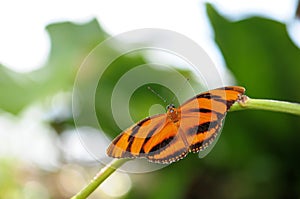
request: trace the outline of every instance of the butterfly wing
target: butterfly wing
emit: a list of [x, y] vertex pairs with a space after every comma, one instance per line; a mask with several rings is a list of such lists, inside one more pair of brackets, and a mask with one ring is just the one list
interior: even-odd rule
[[212, 90], [202, 93], [187, 101], [183, 105], [179, 107], [181, 114], [181, 122], [180, 129], [185, 132], [186, 138], [190, 146], [188, 151], [197, 152], [203, 150], [209, 146], [213, 142], [217, 136], [227, 112], [232, 105], [236, 102], [245, 91], [244, 87], [233, 86], [229, 87], [225, 87]]
[[161, 114], [151, 117], [147, 118], [139, 122], [126, 130], [116, 137], [109, 146], [107, 150], [107, 155], [111, 157], [118, 158], [127, 158], [144, 157], [152, 162], [165, 163], [169, 163], [184, 157], [188, 151], [188, 147], [178, 136], [178, 129], [176, 125], [167, 117], [167, 114]]
[[107, 155], [111, 157], [120, 158], [127, 157], [131, 158], [141, 156], [143, 156], [145, 153], [143, 148], [149, 138], [158, 130], [163, 127], [166, 120], [166, 113], [146, 118], [135, 124], [123, 132], [114, 139], [109, 146], [107, 150]]
[[150, 162], [165, 163], [170, 163], [176, 161], [185, 157], [188, 151], [197, 152], [204, 149], [214, 141], [222, 125], [222, 122], [228, 110], [239, 98], [245, 91], [245, 89], [241, 87], [234, 86], [230, 87], [225, 87], [212, 90], [202, 93], [187, 101], [183, 105], [178, 108], [178, 122], [173, 122], [167, 114], [162, 114], [150, 117], [143, 120], [132, 126], [123, 132], [112, 141], [107, 150], [108, 156], [116, 158], [125, 158], [146, 157]]
[[144, 146], [145, 153], [147, 154], [146, 157], [151, 162], [167, 164], [177, 161], [185, 157], [188, 152], [189, 147], [186, 143], [182, 138], [183, 132], [178, 129], [177, 125], [175, 125], [170, 119], [165, 125], [158, 133], [153, 135]]

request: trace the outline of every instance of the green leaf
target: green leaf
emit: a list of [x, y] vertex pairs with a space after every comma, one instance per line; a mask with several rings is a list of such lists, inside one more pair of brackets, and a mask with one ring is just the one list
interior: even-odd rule
[[223, 54], [228, 68], [232, 70], [240, 84], [246, 87], [249, 95], [258, 98], [274, 98], [285, 99], [300, 101], [300, 92], [296, 92], [299, 88], [300, 78], [299, 80], [300, 70], [300, 51], [290, 39], [287, 30], [286, 25], [282, 23], [273, 20], [260, 17], [253, 17], [238, 21], [232, 22], [221, 16], [212, 6], [208, 4], [206, 9], [215, 33], [215, 39]]
[[38, 70], [28, 73], [18, 73], [10, 70], [4, 66], [0, 64], [0, 108], [5, 111], [13, 113], [17, 113], [27, 106], [34, 102], [45, 98], [63, 90], [70, 90], [72, 86], [77, 70], [84, 58], [96, 45], [107, 37], [107, 35], [101, 28], [96, 20], [92, 20], [91, 22], [80, 25], [68, 22], [49, 25], [47, 28], [51, 42], [51, 51], [47, 64]]
[[[300, 176], [298, 167], [299, 163], [298, 154], [300, 150], [300, 123], [299, 117], [285, 114], [259, 111], [245, 111], [238, 113], [232, 113], [228, 114], [222, 135], [212, 154], [217, 155], [217, 160], [210, 156], [207, 160], [211, 164], [229, 168], [225, 172], [234, 172], [232, 186], [235, 186], [234, 181], [241, 182], [238, 186], [240, 191], [235, 192], [235, 198], [295, 198], [299, 193], [296, 188], [300, 182], [299, 177], [290, 176]], [[215, 33], [215, 39], [225, 59], [227, 66], [232, 72], [240, 85], [246, 87], [246, 95], [253, 98], [277, 99], [288, 101], [300, 102], [300, 51], [290, 39], [285, 24], [261, 17], [251, 17], [236, 21], [232, 21], [220, 15], [211, 5], [207, 3], [207, 12]]]

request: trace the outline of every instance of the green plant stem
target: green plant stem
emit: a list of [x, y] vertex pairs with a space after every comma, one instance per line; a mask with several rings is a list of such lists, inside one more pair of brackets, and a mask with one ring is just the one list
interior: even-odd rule
[[230, 109], [230, 111], [236, 111], [248, 109], [257, 110], [266, 110], [270, 111], [279, 112], [288, 113], [296, 115], [300, 115], [300, 104], [296, 103], [287, 102], [283, 101], [272, 100], [260, 99], [252, 99], [245, 96], [244, 100], [243, 100], [240, 102], [234, 104]]
[[[239, 102], [234, 104], [230, 109], [230, 111], [236, 111], [249, 109], [264, 110], [279, 112], [288, 113], [298, 115], [300, 115], [300, 104], [287, 102], [283, 101], [270, 100], [260, 99], [253, 99], [246, 97], [248, 96], [243, 96], [243, 99]], [[107, 178], [118, 168], [130, 159], [114, 159], [112, 162], [105, 167], [100, 170], [100, 171], [89, 184], [84, 187], [81, 191], [71, 198], [72, 199], [83, 199], [88, 197], [103, 181]]]
[[110, 164], [107, 165], [99, 171], [96, 175], [90, 182], [90, 183], [86, 185], [83, 189], [70, 199], [84, 199], [88, 197], [99, 185], [109, 177], [112, 173], [126, 162], [130, 160], [131, 159], [113, 159]]

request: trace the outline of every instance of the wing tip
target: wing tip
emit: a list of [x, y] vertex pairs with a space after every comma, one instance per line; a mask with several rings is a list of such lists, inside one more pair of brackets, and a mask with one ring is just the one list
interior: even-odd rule
[[224, 86], [226, 87], [222, 87], [218, 89], [231, 90], [236, 91], [242, 94], [244, 94], [246, 90], [244, 87], [240, 86]]

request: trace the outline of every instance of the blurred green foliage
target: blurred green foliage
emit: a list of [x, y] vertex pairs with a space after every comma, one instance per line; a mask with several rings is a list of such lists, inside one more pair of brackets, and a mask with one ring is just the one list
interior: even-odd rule
[[[197, 155], [190, 154], [183, 160], [158, 171], [146, 174], [133, 174], [132, 177], [138, 179], [142, 175], [143, 181], [136, 183], [129, 194], [123, 198], [149, 198], [153, 199], [178, 198], [197, 198], [206, 199], [223, 198], [227, 199], [244, 198], [300, 198], [300, 173], [299, 169], [300, 135], [300, 122], [299, 117], [284, 114], [259, 111], [246, 111], [229, 113], [220, 139], [210, 154], [203, 159], [199, 159]], [[219, 14], [211, 5], [207, 5], [207, 12], [215, 33], [215, 40], [220, 48], [228, 67], [232, 72], [240, 85], [245, 87], [249, 96], [255, 98], [268, 98], [300, 102], [300, 50], [290, 41], [285, 24], [260, 17], [252, 17], [237, 21], [231, 21]], [[52, 96], [61, 91], [71, 91], [78, 68], [88, 53], [100, 42], [110, 36], [102, 30], [97, 21], [94, 20], [86, 24], [81, 25], [69, 23], [52, 24], [47, 27], [52, 45], [49, 59], [45, 66], [38, 70], [27, 74], [16, 73], [0, 65], [0, 107], [3, 111], [17, 113], [32, 103]], [[144, 55], [138, 53], [134, 55], [125, 55], [114, 61], [106, 71], [99, 83], [95, 98], [96, 102], [96, 110], [102, 129], [113, 138], [121, 131], [115, 123], [111, 111], [111, 97], [114, 86], [123, 74], [137, 66], [148, 62]], [[168, 99], [172, 99], [174, 94], [167, 88], [154, 84], [149, 84], [138, 88], [130, 101], [131, 116], [137, 121], [148, 115], [148, 111], [152, 104], [167, 105], [147, 89], [149, 85], [158, 93]], [[19, 188], [13, 180], [4, 184], [3, 179], [12, 178], [6, 163], [0, 162], [0, 199], [4, 189], [9, 191], [8, 186]], [[163, 77], [172, 77], [172, 72], [158, 69], [153, 67], [147, 75], [155, 75], [159, 74]], [[184, 70], [179, 70], [183, 75], [190, 78], [191, 72]], [[119, 50], [110, 46], [106, 53], [113, 53]], [[59, 125], [69, 122], [73, 118], [65, 118]], [[192, 79], [192, 84], [196, 87], [196, 81]], [[183, 85], [179, 81], [178, 88]], [[106, 58], [98, 56], [99, 60]]]
[[72, 88], [75, 76], [78, 68], [85, 57], [97, 44], [105, 39], [107, 35], [99, 26], [98, 21], [94, 20], [84, 25], [77, 25], [67, 22], [49, 25], [47, 28], [51, 42], [51, 51], [47, 63], [39, 69], [35, 71], [27, 73], [19, 73], [12, 71], [0, 64], [0, 78], [0, 109], [13, 113], [17, 113], [34, 102], [44, 99], [53, 95], [60, 91], [70, 91]]
[[[222, 152], [218, 157], [218, 161], [222, 161], [224, 166], [230, 168], [224, 173], [234, 173], [237, 189], [234, 189], [234, 196], [222, 197], [223, 198], [298, 198], [300, 195], [300, 173], [299, 169], [300, 162], [298, 156], [300, 149], [300, 118], [296, 116], [283, 114], [259, 111], [246, 111], [239, 113], [233, 113], [228, 116], [222, 137], [219, 143], [215, 148], [215, 152], [225, 144], [228, 154]], [[264, 98], [277, 99], [300, 102], [300, 49], [294, 45], [288, 35], [286, 25], [272, 20], [259, 17], [253, 17], [234, 22], [230, 21], [219, 14], [211, 5], [207, 5], [207, 12], [215, 33], [215, 39], [223, 54], [228, 67], [234, 74], [238, 82], [247, 89], [246, 93], [251, 97], [256, 98]]]

